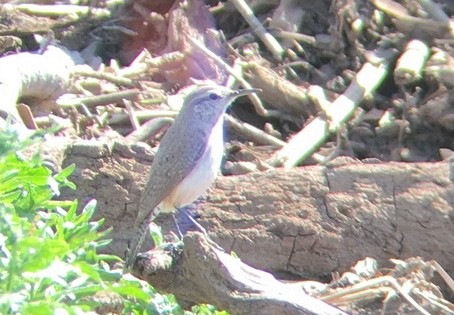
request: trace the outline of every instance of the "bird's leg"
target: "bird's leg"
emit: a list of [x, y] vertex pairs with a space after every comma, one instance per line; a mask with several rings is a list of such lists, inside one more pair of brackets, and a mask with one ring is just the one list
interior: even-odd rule
[[174, 223], [179, 239], [182, 240], [183, 238], [183, 234], [180, 228], [180, 225], [179, 225], [177, 220], [174, 213], [173, 215], [172, 213], [172, 216]]
[[221, 251], [223, 251], [225, 250], [221, 247], [215, 242], [210, 238], [205, 228], [196, 221], [187, 210], [188, 209], [184, 207], [182, 208], [177, 209], [180, 213], [184, 213], [187, 218], [199, 229], [199, 231], [203, 233], [208, 243], [217, 249]]

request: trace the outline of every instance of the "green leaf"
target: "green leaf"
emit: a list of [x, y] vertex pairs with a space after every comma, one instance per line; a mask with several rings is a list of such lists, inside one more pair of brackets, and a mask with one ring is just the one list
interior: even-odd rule
[[50, 301], [41, 300], [43, 301], [34, 301], [25, 305], [21, 310], [21, 314], [27, 315], [46, 314], [54, 314], [54, 310], [51, 303], [48, 302]]
[[151, 236], [156, 247], [157, 247], [161, 246], [164, 242], [164, 236], [163, 236], [161, 228], [153, 222], [151, 222], [149, 226], [149, 232]]
[[[139, 280], [117, 269], [111, 270], [110, 263], [121, 261], [119, 257], [112, 255], [98, 254], [97, 250], [111, 242], [107, 237], [112, 228], [102, 230], [104, 219], [93, 221], [93, 217], [96, 210], [96, 201], [92, 200], [80, 211], [78, 201], [54, 200], [63, 187], [77, 188], [69, 179], [76, 167], [73, 163], [55, 175], [48, 169], [40, 154], [25, 158], [21, 157], [21, 150], [41, 139], [43, 135], [38, 135], [39, 140], [31, 139], [19, 141], [15, 132], [7, 129], [0, 132], [0, 314], [92, 314], [98, 304], [90, 298], [100, 291], [116, 293], [125, 298], [125, 314], [184, 314], [174, 296], [158, 294], [148, 283]], [[158, 245], [163, 244], [163, 237], [159, 227], [155, 225], [151, 229], [154, 241]]]
[[3, 203], [12, 203], [16, 201], [22, 194], [21, 191], [17, 190], [13, 190], [13, 191], [6, 192], [2, 194], [0, 194], [0, 202]]
[[54, 176], [55, 180], [59, 181], [60, 182], [65, 180], [74, 172], [75, 168], [76, 167], [74, 163], [68, 166], [64, 169], [59, 172], [59, 173]]
[[114, 286], [111, 288], [114, 292], [118, 293], [123, 296], [129, 298], [134, 298], [143, 302], [148, 303], [150, 296], [147, 292], [144, 291], [141, 285], [132, 281], [127, 281], [123, 279], [122, 279], [119, 286]]
[[68, 245], [64, 241], [55, 239], [44, 239], [37, 237], [32, 236], [23, 239], [18, 242], [16, 249], [19, 254], [30, 257], [24, 257], [23, 271], [36, 271], [49, 266], [53, 260], [59, 257], [62, 258], [67, 253], [68, 249]]
[[74, 266], [80, 268], [81, 272], [89, 277], [96, 282], [101, 283], [102, 279], [99, 272], [100, 270], [98, 266], [89, 263], [81, 260], [82, 261], [77, 261], [73, 263]]
[[75, 169], [75, 164], [72, 164], [67, 167], [54, 176], [54, 178], [61, 186], [62, 187], [68, 187], [72, 189], [76, 189], [76, 185], [72, 182], [68, 180], [68, 177], [72, 174]]

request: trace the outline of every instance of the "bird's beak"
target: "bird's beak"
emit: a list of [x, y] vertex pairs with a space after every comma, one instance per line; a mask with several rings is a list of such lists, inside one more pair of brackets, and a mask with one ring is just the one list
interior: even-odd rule
[[254, 93], [257, 93], [263, 91], [260, 89], [253, 88], [251, 89], [244, 89], [236, 90], [232, 93], [232, 97], [235, 98], [237, 98], [246, 95]]

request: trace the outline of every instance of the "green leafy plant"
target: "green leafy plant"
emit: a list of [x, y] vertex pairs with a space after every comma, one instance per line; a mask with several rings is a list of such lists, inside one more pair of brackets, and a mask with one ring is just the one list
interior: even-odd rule
[[[93, 314], [94, 309], [102, 313], [103, 308], [117, 306], [115, 313], [132, 314], [227, 314], [214, 311], [204, 306], [194, 309], [194, 313], [184, 311], [172, 295], [161, 295], [148, 284], [128, 274], [123, 275], [120, 269], [110, 269], [113, 263], [120, 261], [119, 257], [98, 254], [97, 250], [110, 242], [106, 238], [108, 230], [101, 231], [103, 220], [92, 221], [97, 203], [92, 199], [80, 212], [77, 201], [54, 200], [60, 193], [62, 187], [76, 188], [69, 178], [76, 166], [72, 165], [55, 174], [48, 168], [39, 153], [30, 154], [25, 158], [24, 150], [30, 150], [30, 145], [40, 142], [42, 137], [18, 141], [16, 133], [4, 129], [0, 134], [0, 314]], [[154, 236], [159, 242], [159, 231], [155, 230]]]

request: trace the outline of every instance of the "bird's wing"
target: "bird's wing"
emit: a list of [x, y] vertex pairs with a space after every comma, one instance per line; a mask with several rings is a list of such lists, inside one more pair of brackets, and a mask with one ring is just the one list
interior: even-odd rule
[[187, 131], [182, 134], [175, 134], [175, 130], [171, 126], [161, 142], [160, 146], [168, 148], [164, 151], [159, 149], [154, 158], [147, 183], [143, 190], [138, 213], [134, 226], [137, 226], [147, 219], [154, 219], [148, 218], [153, 210], [162, 202], [193, 169], [203, 154], [207, 145], [208, 133], [196, 128], [189, 127]]

